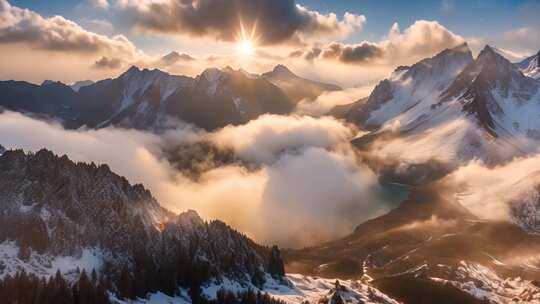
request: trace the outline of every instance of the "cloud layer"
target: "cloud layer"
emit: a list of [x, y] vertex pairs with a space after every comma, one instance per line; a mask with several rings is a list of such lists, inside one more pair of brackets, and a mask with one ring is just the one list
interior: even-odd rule
[[[181, 125], [176, 129], [160, 136], [136, 131], [113, 129], [66, 131], [57, 124], [36, 120], [13, 112], [4, 112], [0, 117], [0, 143], [8, 148], [22, 148], [33, 151], [45, 147], [59, 154], [65, 153], [73, 160], [109, 164], [113, 171], [125, 176], [133, 183], [144, 183], [164, 206], [178, 212], [188, 209], [195, 209], [204, 217], [221, 219], [263, 243], [278, 243], [285, 246], [305, 246], [347, 234], [359, 223], [388, 209], [390, 202], [381, 198], [381, 189], [373, 172], [361, 164], [348, 143], [355, 131], [335, 120], [328, 118], [266, 116], [242, 126], [225, 128], [214, 133], [206, 133]], [[163, 153], [166, 148], [201, 141], [214, 142], [217, 146], [231, 150], [243, 163], [231, 163], [217, 167], [209, 165], [196, 180], [184, 175], [169, 162]]]
[[84, 54], [94, 54], [99, 53], [114, 54], [124, 56], [128, 58], [133, 58], [137, 51], [134, 45], [124, 36], [120, 35], [109, 37], [93, 33], [84, 29], [76, 23], [60, 16], [54, 16], [49, 18], [45, 18], [35, 12], [10, 5], [6, 0], [0, 0], [0, 44], [21, 43], [29, 45], [36, 48], [49, 51], [72, 52]]
[[296, 4], [294, 0], [194, 0], [183, 1], [167, 0], [162, 1], [148, 0], [143, 1], [123, 0], [118, 0], [116, 6], [129, 24], [141, 30], [174, 35], [185, 35], [195, 37], [209, 37], [225, 41], [237, 41], [244, 38], [242, 32], [249, 38], [253, 35], [259, 45], [272, 44], [293, 41], [297, 42], [316, 37], [343, 37], [362, 27], [366, 20], [364, 16], [347, 13], [340, 19], [332, 13], [326, 15], [306, 8]]
[[452, 189], [451, 193], [455, 199], [481, 219], [510, 221], [515, 222], [526, 229], [540, 232], [540, 154], [536, 154], [529, 157], [517, 158], [507, 163], [493, 167], [489, 167], [478, 161], [473, 161], [463, 166], [442, 181]]
[[335, 42], [326, 45], [322, 47], [316, 46], [306, 50], [299, 50], [291, 54], [292, 57], [302, 57], [307, 60], [333, 60], [344, 63], [351, 64], [371, 64], [376, 63], [397, 64], [407, 64], [432, 55], [442, 50], [456, 46], [464, 42], [464, 40], [461, 36], [454, 34], [436, 21], [418, 20], [408, 28], [401, 32], [397, 23], [392, 26], [387, 37], [379, 42], [370, 42], [366, 41], [356, 44], [346, 44]]

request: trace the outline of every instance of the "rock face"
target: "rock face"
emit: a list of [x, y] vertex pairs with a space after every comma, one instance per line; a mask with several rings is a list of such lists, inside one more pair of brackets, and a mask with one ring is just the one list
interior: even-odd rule
[[[442, 103], [455, 99], [459, 99], [463, 106], [463, 111], [475, 117], [477, 121], [486, 131], [495, 136], [507, 129], [518, 131], [525, 126], [518, 121], [509, 121], [517, 118], [515, 113], [524, 110], [519, 107], [533, 102], [540, 86], [537, 82], [530, 78], [526, 77], [511, 63], [489, 46], [486, 46], [479, 55], [475, 62], [466, 67], [458, 76], [451, 85], [441, 96]], [[540, 112], [540, 107], [536, 107], [537, 112]]]
[[77, 118], [77, 106], [76, 93], [67, 85], [57, 82], [46, 81], [41, 85], [37, 85], [22, 81], [0, 81], [0, 107], [10, 110], [25, 112], [47, 117], [53, 117], [61, 121], [67, 127], [74, 127], [79, 125]]
[[[7, 151], [0, 156], [0, 250], [9, 250], [1, 258], [0, 278], [22, 269], [40, 275], [54, 274], [58, 259], [70, 259], [71, 268], [87, 265], [89, 260], [96, 260], [93, 267], [101, 274], [109, 276], [121, 294], [135, 296], [133, 289], [120, 287], [124, 272], [134, 282], [143, 282], [151, 277], [170, 278], [173, 290], [175, 285], [188, 286], [199, 284], [211, 279], [221, 280], [222, 278], [259, 285], [263, 283], [267, 272], [279, 277], [284, 274], [269, 269], [269, 265], [282, 265], [277, 248], [270, 250], [255, 243], [220, 221], [205, 222], [193, 210], [177, 215], [162, 208], [143, 185], [130, 185], [126, 179], [111, 172], [107, 166], [72, 162], [65, 156], [59, 157], [46, 150], [28, 154], [18, 151]], [[10, 256], [10, 245], [26, 255], [18, 258]], [[143, 284], [140, 291], [143, 295], [148, 286]], [[62, 269], [64, 276], [74, 269]], [[89, 259], [87, 252], [94, 252]]]

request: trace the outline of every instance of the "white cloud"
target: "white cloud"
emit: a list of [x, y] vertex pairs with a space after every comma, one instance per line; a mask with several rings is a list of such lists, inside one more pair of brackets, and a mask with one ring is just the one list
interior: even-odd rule
[[[346, 44], [334, 42], [322, 47], [318, 46], [304, 51], [304, 58], [313, 60], [313, 55], [308, 58], [305, 55], [313, 53], [314, 48], [320, 49], [319, 55], [314, 58], [330, 60], [336, 60], [345, 63], [365, 65], [374, 65], [381, 64], [385, 65], [410, 64], [424, 58], [429, 57], [438, 52], [459, 45], [465, 41], [462, 37], [452, 32], [436, 21], [418, 20], [402, 32], [396, 22], [392, 25], [386, 38], [378, 42], [363, 41], [356, 44]], [[297, 57], [298, 52], [294, 53]]]
[[[387, 201], [381, 199], [377, 178], [369, 169], [360, 164], [348, 142], [353, 132], [337, 121], [327, 118], [265, 116], [244, 126], [233, 127], [210, 134], [185, 127], [180, 127], [161, 136], [141, 132], [116, 129], [86, 130], [64, 130], [57, 124], [37, 120], [12, 112], [4, 112], [0, 117], [0, 143], [8, 148], [22, 148], [33, 151], [45, 147], [59, 154], [66, 154], [75, 161], [107, 163], [114, 172], [126, 176], [131, 183], [144, 183], [164, 206], [178, 212], [194, 208], [206, 219], [219, 218], [263, 243], [299, 247], [342, 236], [350, 232], [360, 222], [387, 210]], [[222, 145], [226, 139], [237, 156], [251, 163], [250, 168], [234, 163], [208, 169], [196, 180], [184, 176], [165, 159], [160, 148], [180, 143], [192, 143], [203, 139], [216, 140]]]
[[525, 228], [540, 231], [540, 184], [540, 153], [529, 157], [515, 159], [504, 164], [493, 167], [488, 167], [479, 161], [474, 161], [458, 169], [442, 181], [451, 188], [450, 194], [474, 214], [482, 219], [511, 221], [516, 222]]
[[89, 0], [92, 5], [97, 8], [104, 9], [110, 8], [109, 7], [109, 1], [107, 0]]
[[54, 16], [46, 18], [28, 9], [22, 9], [11, 5], [5, 0], [0, 0], [0, 44], [25, 44], [40, 50], [60, 52], [69, 52], [89, 55], [102, 54], [112, 54], [124, 56], [127, 59], [134, 59], [139, 52], [130, 41], [124, 36], [120, 35], [109, 37], [91, 32], [86, 30], [76, 23], [61, 16]]
[[320, 116], [326, 114], [335, 107], [338, 106], [347, 105], [357, 101], [361, 98], [368, 97], [373, 88], [373, 85], [366, 85], [366, 86], [350, 88], [342, 90], [323, 93], [314, 100], [301, 100], [296, 107], [296, 113], [301, 114], [315, 116]]

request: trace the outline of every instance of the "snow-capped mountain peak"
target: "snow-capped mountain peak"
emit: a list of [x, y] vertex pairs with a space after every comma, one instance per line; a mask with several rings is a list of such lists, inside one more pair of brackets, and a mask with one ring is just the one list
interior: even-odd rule
[[516, 64], [517, 67], [521, 70], [523, 74], [529, 77], [533, 78], [537, 80], [540, 80], [540, 51], [538, 51], [535, 55], [531, 56]]
[[83, 87], [85, 87], [94, 84], [95, 82], [91, 80], [84, 80], [82, 81], [77, 81], [70, 85], [71, 88], [76, 92], [77, 92]]
[[366, 103], [350, 110], [348, 118], [365, 127], [376, 128], [397, 117], [408, 112], [406, 120], [412, 119], [419, 113], [428, 110], [441, 93], [450, 85], [455, 77], [468, 65], [473, 61], [472, 55], [466, 43], [451, 49], [447, 49], [430, 58], [424, 59], [409, 67], [398, 67], [389, 78], [380, 82], [370, 95]]
[[134, 75], [140, 72], [141, 70], [138, 66], [134, 65], [133, 65], [121, 75], [120, 78], [123, 78], [132, 77], [132, 75]]
[[297, 76], [284, 65], [280, 64], [277, 64], [272, 71], [272, 73], [276, 74], [277, 76], [286, 77], [293, 77]]

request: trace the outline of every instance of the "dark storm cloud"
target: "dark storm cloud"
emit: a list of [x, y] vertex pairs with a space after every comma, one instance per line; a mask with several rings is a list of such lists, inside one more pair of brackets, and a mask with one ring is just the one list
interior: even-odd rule
[[128, 23], [139, 29], [168, 34], [182, 34], [199, 37], [206, 36], [225, 41], [234, 41], [240, 39], [240, 23], [244, 24], [246, 35], [250, 36], [252, 28], [256, 28], [256, 34], [259, 44], [272, 44], [287, 41], [299, 41], [306, 37], [326, 35], [346, 35], [350, 33], [356, 28], [360, 28], [365, 21], [365, 17], [346, 13], [341, 20], [334, 14], [323, 15], [315, 11], [311, 11], [297, 4], [292, 0], [182, 0], [152, 1], [141, 1], [119, 0], [117, 5]]
[[117, 58], [113, 58], [105, 57], [105, 56], [97, 60], [93, 65], [93, 67], [97, 69], [116, 69], [120, 68], [123, 64], [122, 60], [121, 60]]
[[291, 53], [288, 57], [295, 58], [302, 58], [309, 61], [320, 58], [321, 59], [337, 60], [344, 63], [367, 63], [375, 59], [382, 57], [384, 52], [381, 48], [376, 45], [365, 42], [357, 45], [348, 45], [336, 42], [334, 42], [322, 48], [318, 47], [314, 47], [304, 50], [298, 50]]
[[334, 43], [328, 46], [322, 53], [322, 58], [335, 58], [345, 63], [360, 63], [367, 62], [371, 60], [382, 56], [383, 52], [378, 46], [370, 43], [365, 42], [358, 45], [345, 45], [338, 43]]

